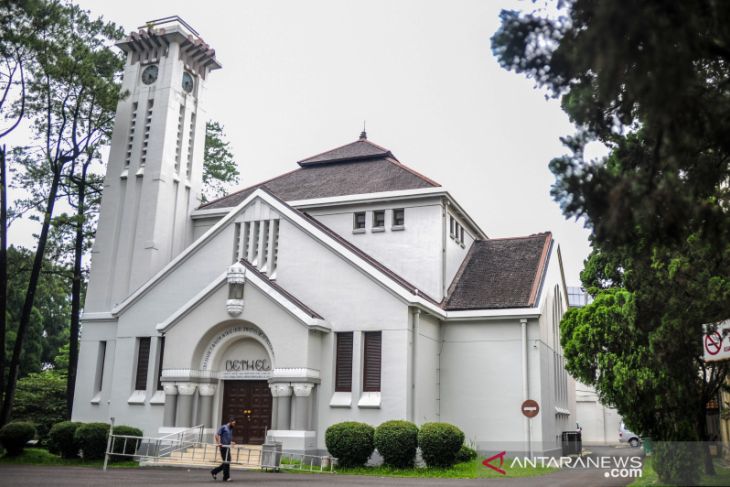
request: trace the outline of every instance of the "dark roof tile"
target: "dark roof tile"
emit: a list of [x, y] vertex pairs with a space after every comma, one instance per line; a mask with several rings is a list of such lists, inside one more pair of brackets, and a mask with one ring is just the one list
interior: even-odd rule
[[337, 162], [365, 160], [376, 158], [384, 158], [389, 157], [395, 159], [391, 151], [365, 139], [359, 140], [299, 161], [298, 164], [303, 167], [307, 166]]

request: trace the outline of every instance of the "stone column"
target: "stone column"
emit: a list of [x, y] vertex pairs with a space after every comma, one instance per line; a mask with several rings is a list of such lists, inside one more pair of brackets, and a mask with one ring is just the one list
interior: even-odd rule
[[275, 384], [270, 384], [270, 387], [273, 397], [276, 398], [277, 408], [274, 413], [276, 416], [276, 428], [279, 430], [287, 430], [291, 429], [290, 425], [291, 414], [291, 399], [292, 389], [289, 384], [277, 383]]
[[177, 403], [177, 412], [175, 420], [175, 427], [192, 427], [193, 397], [197, 386], [193, 383], [176, 383], [179, 395]]
[[213, 428], [212, 409], [213, 397], [216, 391], [216, 384], [199, 384], [199, 404], [198, 423], [203, 424], [205, 428]]
[[311, 394], [314, 384], [310, 383], [297, 383], [292, 385], [294, 397], [292, 425], [291, 429], [296, 430], [309, 430], [309, 422], [310, 410]]
[[278, 429], [277, 422], [278, 398], [274, 396], [272, 396], [272, 409], [271, 422], [270, 429], [272, 430], [276, 430]]
[[163, 426], [168, 427], [173, 427], [175, 424], [177, 401], [177, 395], [178, 393], [176, 384], [171, 383], [163, 383], [163, 388], [165, 396], [163, 419]]

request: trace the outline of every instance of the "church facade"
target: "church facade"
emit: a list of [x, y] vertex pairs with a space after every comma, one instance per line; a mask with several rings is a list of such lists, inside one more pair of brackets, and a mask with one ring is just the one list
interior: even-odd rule
[[[118, 45], [128, 55], [122, 88], [130, 93], [118, 106], [85, 305], [73, 420], [120, 422], [142, 428], [147, 436], [157, 436], [204, 424], [208, 432], [231, 416], [239, 419], [233, 440], [245, 445], [282, 440], [285, 449], [310, 452], [325, 451], [324, 432], [333, 423], [350, 420], [376, 425], [391, 419], [450, 422], [460, 427], [478, 451], [558, 453], [562, 431], [575, 429], [575, 386], [564, 368], [557, 325], [568, 303], [559, 247], [549, 232], [509, 239], [490, 239], [444, 187], [400, 162], [391, 151], [368, 140], [364, 132], [353, 142], [299, 161], [288, 173], [203, 205], [199, 201], [202, 180], [205, 82], [221, 66], [211, 48], [182, 19], [170, 18], [149, 23]], [[526, 398], [539, 402], [540, 413], [529, 421], [520, 410]]]

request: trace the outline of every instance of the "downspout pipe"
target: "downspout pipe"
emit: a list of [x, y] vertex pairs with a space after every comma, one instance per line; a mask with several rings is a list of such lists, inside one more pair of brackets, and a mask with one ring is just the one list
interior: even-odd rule
[[417, 345], [420, 323], [420, 319], [421, 309], [414, 309], [413, 314], [412, 346], [411, 379], [411, 418], [412, 422], [416, 423], [417, 415], [416, 417], [417, 411], [416, 404], [417, 400], [416, 396], [417, 388]]
[[[527, 332], [527, 319], [520, 319], [521, 327], [521, 339], [522, 345], [521, 349], [522, 353], [522, 392], [523, 402], [529, 399], [528, 349]], [[524, 417], [524, 432], [528, 455], [531, 459], [532, 455], [529, 418]]]

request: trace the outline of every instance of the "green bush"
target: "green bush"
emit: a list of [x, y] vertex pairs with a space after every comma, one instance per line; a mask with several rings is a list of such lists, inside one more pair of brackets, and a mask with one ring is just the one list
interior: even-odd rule
[[668, 484], [675, 485], [697, 485], [700, 479], [700, 466], [703, 461], [703, 455], [701, 449], [693, 442], [658, 442], [654, 444], [653, 461], [653, 466], [658, 475], [662, 485]]
[[326, 446], [331, 455], [337, 458], [338, 465], [345, 467], [352, 467], [364, 465], [374, 450], [374, 428], [367, 424], [356, 422], [343, 422], [332, 425], [326, 430], [325, 437]]
[[464, 442], [464, 435], [462, 431], [454, 425], [447, 423], [426, 423], [422, 425], [418, 434], [418, 443], [421, 450], [423, 459], [429, 467], [433, 466], [440, 467], [448, 467], [453, 466], [456, 462], [457, 455]]
[[477, 451], [466, 445], [462, 445], [457, 453], [456, 458], [456, 463], [461, 463], [471, 461], [477, 458]]
[[109, 424], [103, 423], [85, 423], [77, 428], [74, 435], [74, 441], [82, 452], [82, 456], [85, 460], [102, 459], [105, 455], [109, 428]]
[[7, 456], [18, 456], [22, 453], [28, 441], [32, 440], [36, 434], [36, 430], [33, 424], [29, 422], [22, 422], [21, 421], [8, 423], [0, 429], [0, 444], [5, 448]]
[[74, 439], [75, 432], [83, 423], [68, 421], [63, 421], [53, 425], [50, 429], [48, 443], [47, 443], [49, 452], [59, 455], [63, 458], [75, 458], [78, 456], [79, 448]]
[[[134, 454], [137, 446], [137, 441], [132, 438], [128, 438], [125, 446], [124, 438], [115, 438], [112, 451], [118, 453], [122, 452], [127, 455]], [[143, 431], [134, 427], [124, 425], [114, 426], [114, 435], [120, 435], [138, 437], [143, 437]], [[132, 459], [126, 456], [116, 455], [112, 457], [112, 461], [124, 461]]]
[[399, 468], [404, 468], [413, 466], [418, 443], [418, 429], [416, 425], [410, 422], [401, 420], [386, 421], [376, 428], [374, 435], [374, 446], [382, 456], [385, 464]]
[[66, 390], [67, 380], [65, 375], [52, 370], [48, 370], [38, 373], [32, 373], [18, 380], [12, 415], [13, 420], [31, 422], [35, 425], [38, 439], [43, 443], [47, 439], [50, 430], [53, 425], [64, 420], [66, 416]]

